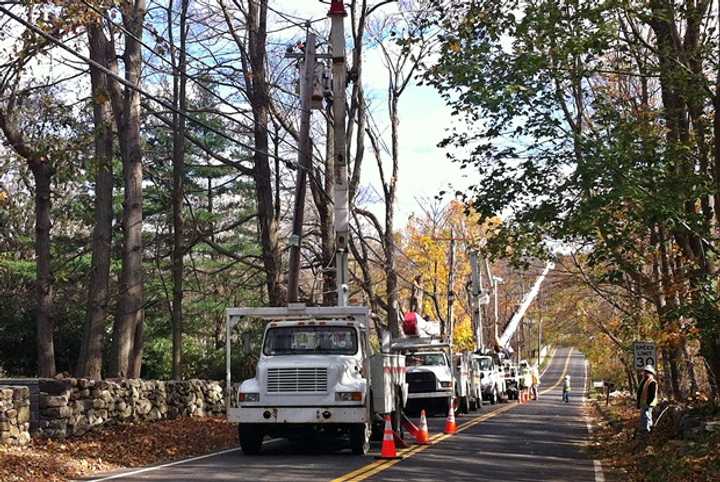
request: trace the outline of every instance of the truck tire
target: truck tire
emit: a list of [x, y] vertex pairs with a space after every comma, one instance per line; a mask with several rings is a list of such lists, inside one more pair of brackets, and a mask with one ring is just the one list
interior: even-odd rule
[[440, 409], [440, 415], [443, 416], [447, 416], [449, 413], [450, 409], [452, 406], [452, 402], [448, 399], [444, 399], [439, 403]]
[[367, 455], [370, 447], [370, 441], [371, 429], [369, 423], [361, 423], [359, 424], [353, 424], [350, 428], [350, 444], [353, 455]]
[[495, 405], [497, 403], [498, 399], [498, 394], [497, 387], [494, 387], [491, 395], [490, 400], [491, 405]]
[[460, 397], [460, 401], [459, 412], [465, 414], [469, 413], [469, 403], [468, 398], [469, 397], [465, 396], [464, 397]]
[[264, 434], [261, 429], [254, 424], [238, 424], [238, 430], [239, 440], [241, 448], [244, 454], [249, 455], [256, 455], [260, 453], [264, 436]]

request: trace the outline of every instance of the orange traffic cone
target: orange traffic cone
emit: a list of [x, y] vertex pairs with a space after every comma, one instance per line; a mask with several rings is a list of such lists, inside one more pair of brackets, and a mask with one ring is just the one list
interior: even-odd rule
[[380, 456], [375, 458], [382, 459], [397, 459], [401, 458], [397, 454], [391, 420], [389, 415], [385, 415], [385, 423], [383, 439]]
[[446, 421], [444, 431], [445, 434], [454, 434], [457, 429], [454, 412], [454, 408], [451, 404]]
[[429, 435], [427, 421], [426, 416], [424, 408], [421, 412], [420, 426], [416, 433], [416, 440], [417, 444], [424, 445], [429, 445]]

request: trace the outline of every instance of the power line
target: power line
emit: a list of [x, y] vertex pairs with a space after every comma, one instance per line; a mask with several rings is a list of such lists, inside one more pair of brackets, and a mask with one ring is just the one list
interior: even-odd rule
[[35, 25], [17, 16], [6, 8], [0, 5], [0, 11], [24, 26], [76, 57], [97, 68], [107, 75], [131, 90], [135, 91], [149, 99], [154, 101], [176, 114], [212, 132], [225, 139], [253, 152], [259, 152], [275, 159], [283, 160], [268, 152], [261, 151], [249, 145], [231, 137], [219, 130], [181, 112], [168, 102], [150, 94], [143, 89], [133, 84], [122, 77], [116, 74], [101, 64], [77, 52], [55, 37], [44, 31]]
[[[123, 26], [106, 17], [102, 11], [85, 0], [80, 0], [87, 6], [103, 18], [109, 23], [119, 29], [126, 35], [139, 43], [146, 49], [154, 54], [160, 60], [171, 66], [174, 72], [177, 68], [173, 62], [165, 57]], [[244, 112], [234, 105], [227, 101], [218, 94], [198, 80], [191, 76], [189, 76], [184, 71], [181, 75], [195, 84], [222, 104], [232, 108], [236, 113], [245, 117], [249, 120], [254, 122], [250, 115]], [[185, 55], [197, 62], [207, 69], [211, 69], [212, 67], [186, 51]], [[143, 29], [164, 41], [169, 43], [166, 39], [158, 34], [154, 29], [150, 29], [147, 25], [143, 24]], [[247, 126], [231, 116], [220, 112], [217, 112], [222, 116], [247, 128]], [[285, 139], [279, 139], [287, 144], [293, 149], [297, 150], [297, 146], [293, 145]], [[252, 151], [264, 153], [252, 147]], [[173, 44], [170, 48], [176, 48]]]
[[[0, 12], [7, 14], [10, 18], [21, 24], [76, 57], [97, 68], [126, 87], [137, 92], [147, 98], [154, 101], [174, 113], [196, 124], [221, 137], [250, 151], [266, 155], [270, 158], [278, 160], [297, 169], [304, 169], [299, 165], [288, 161], [267, 151], [263, 151], [227, 135], [223, 132], [193, 117], [181, 112], [170, 103], [151, 94], [114, 73], [99, 63], [77, 52], [60, 40], [27, 21], [17, 16], [0, 4]], [[278, 139], [297, 151], [297, 147], [283, 138]], [[224, 104], [236, 109], [236, 107], [220, 98]], [[152, 49], [146, 47], [167, 62], [169, 62]], [[158, 116], [157, 112], [148, 109], [152, 115]], [[236, 119], [232, 119], [243, 127], [247, 127]], [[229, 163], [235, 167], [245, 167], [235, 163]], [[190, 139], [195, 144], [200, 143], [195, 139]], [[238, 110], [240, 115], [250, 116]], [[134, 36], [135, 40], [146, 45]], [[198, 82], [190, 77], [193, 81]], [[163, 121], [165, 120], [159, 117]]]

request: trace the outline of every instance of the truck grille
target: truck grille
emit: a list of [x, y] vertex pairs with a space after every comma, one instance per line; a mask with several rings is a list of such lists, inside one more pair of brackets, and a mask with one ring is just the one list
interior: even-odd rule
[[327, 368], [269, 368], [267, 375], [267, 390], [269, 393], [290, 392], [327, 392]]
[[436, 378], [433, 372], [408, 372], [406, 375], [406, 380], [409, 386], [408, 389], [409, 393], [433, 392], [437, 390]]

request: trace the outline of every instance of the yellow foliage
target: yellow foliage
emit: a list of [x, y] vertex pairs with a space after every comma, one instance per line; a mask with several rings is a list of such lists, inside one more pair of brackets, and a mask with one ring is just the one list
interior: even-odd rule
[[458, 347], [469, 349], [473, 347], [473, 335], [466, 286], [470, 277], [469, 252], [482, 246], [488, 231], [501, 223], [499, 218], [480, 224], [478, 215], [474, 212], [466, 212], [466, 206], [459, 202], [453, 200], [436, 220], [425, 217], [411, 217], [398, 244], [405, 255], [398, 257], [398, 271], [403, 281], [400, 294], [400, 300], [410, 299], [411, 283], [419, 278], [419, 282], [425, 293], [421, 315], [429, 319], [446, 319], [449, 269], [449, 254], [451, 231], [456, 242], [455, 261], [455, 281], [452, 287], [455, 297], [453, 308], [455, 322], [454, 341]]

